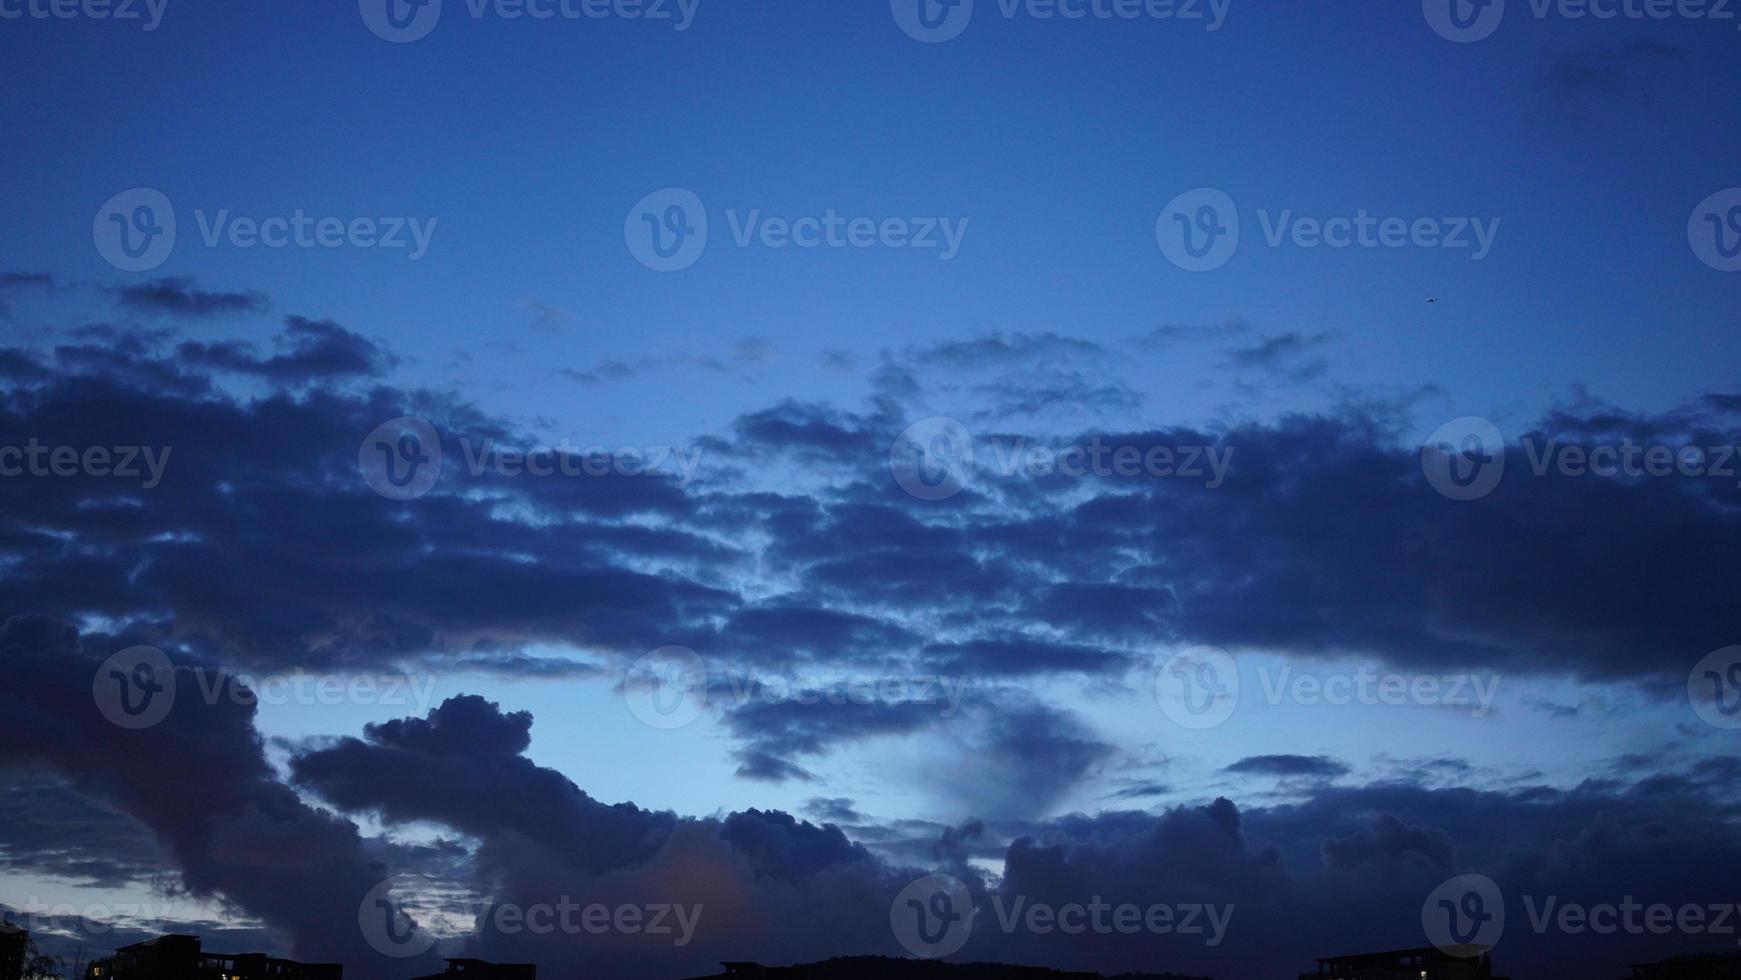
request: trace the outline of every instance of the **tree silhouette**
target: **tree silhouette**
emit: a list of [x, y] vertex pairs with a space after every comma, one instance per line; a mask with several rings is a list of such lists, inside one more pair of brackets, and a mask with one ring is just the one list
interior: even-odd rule
[[64, 976], [65, 962], [63, 958], [51, 956], [42, 952], [35, 939], [32, 937], [27, 939], [21, 980], [60, 980]]

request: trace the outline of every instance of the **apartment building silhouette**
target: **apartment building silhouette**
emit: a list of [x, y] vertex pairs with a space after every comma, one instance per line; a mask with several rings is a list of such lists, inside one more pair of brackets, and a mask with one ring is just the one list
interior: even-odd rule
[[536, 966], [532, 964], [513, 964], [495, 963], [478, 959], [448, 958], [446, 972], [413, 979], [418, 980], [536, 980]]
[[29, 932], [5, 922], [0, 922], [0, 980], [19, 980], [22, 976], [29, 939]]
[[1434, 947], [1418, 948], [1376, 953], [1339, 956], [1319, 959], [1317, 970], [1300, 974], [1300, 980], [1508, 980], [1494, 975], [1488, 947], [1471, 947], [1459, 951], [1468, 955], [1456, 956]]
[[190, 935], [170, 934], [121, 948], [112, 956], [95, 961], [86, 970], [82, 980], [342, 980], [342, 966], [338, 964], [307, 964], [258, 953], [224, 954], [203, 951], [200, 938]]
[[1732, 980], [1741, 976], [1741, 954], [1723, 954], [1687, 955], [1675, 957], [1652, 964], [1633, 965], [1631, 975], [1623, 980]]

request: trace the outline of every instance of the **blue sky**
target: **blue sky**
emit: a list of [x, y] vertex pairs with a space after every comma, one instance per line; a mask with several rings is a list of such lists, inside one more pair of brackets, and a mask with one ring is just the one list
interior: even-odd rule
[[[393, 44], [372, 32], [358, 7], [169, 2], [160, 24], [26, 15], [0, 21], [5, 224], [0, 226], [1, 446], [32, 437], [178, 443], [168, 482], [121, 520], [106, 484], [13, 481], [7, 616], [71, 622], [99, 662], [127, 639], [242, 674], [408, 672], [435, 685], [418, 704], [262, 704], [247, 717], [189, 715], [236, 744], [213, 770], [246, 772], [262, 796], [360, 829], [332, 845], [335, 866], [410, 869], [525, 899], [553, 866], [636, 893], [736, 861], [684, 850], [687, 832], [741, 847], [743, 823], [771, 812], [841, 827], [839, 842], [780, 827], [795, 854], [868, 847], [866, 891], [947, 860], [984, 893], [1031, 874], [1010, 843], [1025, 837], [1118, 848], [1127, 818], [1228, 829], [1218, 797], [1245, 812], [1253, 868], [1366, 835], [1373, 814], [1458, 841], [1457, 860], [1422, 844], [1409, 872], [1518, 871], [1587, 812], [1679, 813], [1724, 829], [1711, 869], [1741, 866], [1727, 793], [1703, 781], [1734, 759], [1734, 733], [1703, 724], [1686, 703], [1686, 671], [1737, 635], [1726, 605], [1735, 481], [1528, 477], [1525, 434], [1591, 447], [1626, 437], [1675, 448], [1734, 444], [1737, 285], [1688, 239], [1702, 202], [1740, 184], [1735, 21], [1584, 19], [1514, 0], [1490, 38], [1455, 44], [1414, 4], [1230, 5], [1225, 21], [1047, 19], [980, 0], [964, 33], [940, 44], [908, 37], [887, 4], [700, 4], [686, 29], [633, 17], [519, 19], [449, 0], [427, 37]], [[59, 806], [101, 805], [109, 840], [146, 830], [166, 851], [105, 875], [72, 875], [22, 829], [0, 842], [0, 903], [150, 896], [181, 875], [181, 920], [219, 918], [250, 941], [347, 957], [356, 943], [322, 943], [316, 914], [235, 887], [228, 855], [101, 776], [117, 744], [36, 749], [26, 751]], [[1076, 445], [1098, 436], [1126, 446], [1215, 446], [1233, 453], [1227, 490], [1162, 481], [1069, 480], [988, 474], [992, 444]], [[491, 439], [497, 447], [678, 447], [698, 461], [694, 482], [615, 477], [586, 485], [460, 472], [464, 452]], [[789, 686], [954, 669], [969, 685], [958, 717], [882, 701], [834, 716], [730, 699], [729, 680]], [[1468, 504], [1433, 496], [1417, 457], [1428, 434], [1465, 415], [1493, 419], [1512, 446], [1501, 491]], [[423, 227], [428, 250], [207, 245], [201, 224], [296, 215]], [[961, 496], [935, 503], [901, 493], [888, 457], [911, 422], [956, 418], [979, 440], [979, 473]], [[675, 643], [698, 650], [716, 686], [695, 724], [660, 732], [636, 718], [620, 685], [642, 653]], [[432, 420], [449, 468], [428, 498], [395, 500], [355, 474], [356, 445], [397, 414]], [[1262, 695], [1278, 675], [1344, 679], [1363, 672], [1494, 684], [1492, 703], [1327, 706]], [[1232, 720], [1206, 731], [1177, 723], [1154, 690], [1172, 655], [1203, 643], [1234, 652], [1244, 692]], [[781, 248], [733, 234], [751, 214], [955, 228], [959, 247]], [[443, 731], [497, 753], [497, 814], [367, 790], [409, 754], [463, 785], [476, 757], [447, 758]], [[178, 224], [173, 252], [139, 272], [108, 262], [92, 220], [136, 187], [162, 192]], [[1487, 229], [1484, 247], [1309, 247], [1269, 226], [1361, 217]], [[667, 188], [701, 200], [710, 234], [694, 264], [665, 273], [641, 263], [624, 230]], [[1238, 250], [1211, 270], [1182, 269], [1164, 247], [1172, 202], [1205, 187], [1225, 193], [1241, 225]], [[631, 819], [592, 803], [623, 804], [666, 849], [605, 870], [549, 839]], [[1474, 792], [1498, 821], [1549, 796], [1564, 810], [1489, 853], [1451, 813]], [[1150, 951], [1015, 944], [978, 953], [1081, 969], [1154, 967]], [[792, 958], [891, 948], [834, 922], [776, 947]], [[1414, 881], [1374, 864], [1297, 872], [1302, 896], [1356, 873]], [[547, 791], [580, 816], [555, 830], [516, 823]], [[1234, 977], [1251, 961], [1184, 951], [1181, 964]], [[1320, 934], [1407, 945], [1342, 921]], [[1290, 925], [1255, 941], [1310, 954]], [[49, 692], [17, 709], [59, 717]]]
[[[1232, 10], [1215, 33], [1178, 21], [1005, 21], [991, 4], [963, 36], [940, 46], [911, 42], [880, 6], [701, 8], [687, 32], [644, 21], [473, 20], [460, 5], [423, 41], [385, 44], [344, 3], [324, 11], [224, 9], [174, 5], [150, 34], [119, 22], [13, 21], [7, 34], [8, 130], [33, 135], [12, 148], [19, 184], [8, 250], [25, 262], [97, 278], [111, 272], [90, 249], [87, 217], [112, 194], [136, 185], [163, 189], [192, 226], [191, 210], [435, 217], [432, 253], [415, 264], [394, 253], [181, 248], [159, 272], [238, 288], [269, 279], [296, 290], [282, 302], [390, 337], [420, 379], [460, 382], [506, 412], [594, 416], [602, 407], [547, 368], [671, 349], [723, 350], [740, 335], [765, 336], [792, 352], [779, 366], [780, 391], [808, 397], [835, 389], [806, 359], [825, 345], [862, 353], [976, 331], [1054, 329], [1105, 341], [1170, 323], [1216, 323], [1238, 315], [1267, 330], [1337, 331], [1353, 349], [1341, 358], [1351, 383], [1435, 381], [1481, 411], [1583, 382], [1609, 398], [1661, 408], [1676, 392], [1718, 384], [1731, 333], [1710, 320], [1733, 285], [1689, 258], [1682, 229], [1693, 204], [1730, 183], [1736, 135], [1719, 121], [1735, 96], [1728, 28], [1712, 22], [1539, 22], [1517, 10], [1495, 36], [1472, 46], [1445, 43], [1411, 5]], [[901, 251], [714, 249], [684, 276], [648, 276], [621, 247], [622, 214], [646, 192], [688, 186], [718, 211], [954, 216], [972, 221], [961, 256], [945, 264]], [[1153, 217], [1174, 194], [1202, 185], [1226, 189], [1255, 227], [1255, 211], [1500, 218], [1495, 256], [1477, 264], [1460, 252], [1264, 249], [1253, 226], [1237, 259], [1213, 275], [1183, 275], [1154, 248]], [[1555, 58], [1619, 64], [1615, 92], [1601, 75], [1562, 92], [1538, 80]], [[752, 400], [708, 388], [709, 408], [681, 417], [659, 404], [632, 413], [693, 427]], [[552, 337], [527, 333], [528, 299], [570, 312], [572, 324]], [[458, 348], [479, 358], [461, 378], [440, 371]], [[1611, 53], [1642, 44], [1675, 46], [1673, 55]]]

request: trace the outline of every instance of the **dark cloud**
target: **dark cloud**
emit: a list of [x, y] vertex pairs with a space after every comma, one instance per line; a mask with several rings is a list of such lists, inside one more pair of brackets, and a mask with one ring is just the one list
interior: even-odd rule
[[1677, 73], [1690, 59], [1687, 48], [1654, 39], [1634, 39], [1622, 42], [1589, 44], [1544, 53], [1537, 66], [1535, 84], [1554, 110], [1575, 119], [1612, 110], [1616, 105], [1656, 102], [1656, 94], [1667, 91]]
[[1004, 377], [993, 383], [977, 386], [976, 391], [988, 399], [992, 407], [975, 414], [976, 418], [1003, 419], [1045, 416], [1051, 418], [1071, 416], [1083, 411], [1109, 413], [1138, 411], [1142, 404], [1141, 394], [1121, 382], [1092, 379], [1081, 372], [1048, 371], [1043, 378]]
[[[1508, 777], [1476, 791], [1462, 759], [1398, 761], [1380, 785], [1308, 778], [1284, 805], [1242, 808], [1226, 800], [1150, 813], [1063, 814], [1087, 779], [1125, 761], [1090, 720], [1009, 682], [1069, 674], [1116, 686], [1152, 647], [1197, 641], [1306, 658], [1364, 656], [1418, 671], [1486, 669], [1675, 687], [1704, 652], [1732, 643], [1738, 511], [1732, 481], [1534, 476], [1515, 441], [1500, 489], [1480, 502], [1453, 502], [1434, 492], [1393, 421], [1351, 408], [1216, 428], [1101, 433], [1131, 447], [1214, 445], [1237, 450], [1220, 489], [1174, 480], [1010, 479], [937, 504], [901, 493], [888, 471], [888, 446], [908, 421], [885, 391], [861, 411], [790, 401], [741, 416], [716, 443], [743, 466], [816, 464], [814, 493], [769, 477], [683, 487], [663, 478], [527, 479], [469, 471], [462, 446], [528, 444], [516, 427], [442, 393], [345, 384], [379, 369], [384, 353], [335, 325], [292, 319], [275, 355], [96, 326], [47, 351], [13, 351], [17, 380], [0, 391], [0, 444], [175, 446], [162, 492], [90, 477], [0, 481], [9, 681], [0, 691], [1, 765], [45, 772], [115, 821], [46, 801], [106, 840], [148, 832], [160, 850], [103, 865], [38, 823], [0, 840], [8, 860], [48, 872], [127, 882], [172, 864], [185, 888], [270, 923], [300, 955], [369, 964], [355, 938], [355, 896], [395, 869], [431, 869], [506, 902], [705, 900], [713, 918], [694, 947], [652, 949], [620, 937], [586, 948], [586, 968], [599, 975], [703, 974], [719, 959], [819, 960], [849, 949], [893, 954], [888, 903], [930, 861], [956, 869], [982, 904], [995, 894], [1038, 901], [1237, 902], [1236, 940], [1214, 949], [1141, 936], [1089, 940], [983, 931], [963, 955], [1102, 970], [1167, 967], [1216, 976], [1268, 975], [1282, 959], [1419, 943], [1419, 901], [1452, 870], [1490, 873], [1511, 893], [1711, 900], [1741, 876], [1732, 765], [1643, 760], [1635, 770], [1569, 789]], [[423, 662], [533, 677], [613, 671], [651, 648], [682, 642], [703, 652], [717, 675], [825, 667], [883, 678], [961, 670], [972, 683], [958, 713], [881, 696], [866, 702], [722, 706], [724, 728], [746, 777], [825, 780], [833, 752], [903, 739], [934, 820], [863, 828], [878, 847], [770, 810], [698, 819], [594, 799], [564, 775], [531, 762], [532, 718], [471, 696], [334, 741], [292, 747], [288, 786], [269, 762], [247, 703], [187, 701], [159, 730], [127, 734], [92, 717], [91, 678], [100, 655], [137, 640], [158, 643], [187, 664], [363, 671]], [[1528, 435], [1578, 446], [1631, 438], [1733, 446], [1732, 395], [1717, 395], [1681, 410], [1641, 416], [1582, 399], [1546, 416]], [[356, 472], [362, 437], [403, 414], [429, 418], [451, 463], [429, 495], [404, 502], [374, 494]], [[1506, 968], [1584, 972], [1674, 949], [1652, 936], [1601, 949], [1523, 933], [1507, 939]], [[532, 940], [485, 931], [467, 947], [490, 958], [539, 961], [554, 978], [578, 969], [574, 936]], [[435, 826], [464, 845], [419, 850], [360, 835], [350, 814], [399, 830]], [[1264, 775], [1328, 776], [1333, 761], [1237, 764]], [[212, 381], [214, 370], [279, 382], [245, 398]], [[26, 613], [104, 626], [83, 638]], [[1135, 800], [1165, 789], [1142, 778], [1119, 792]], [[997, 879], [974, 870], [988, 856], [1005, 858]]]
[[1406, 826], [1394, 816], [1382, 814], [1373, 821], [1371, 826], [1345, 838], [1325, 839], [1322, 849], [1326, 866], [1339, 870], [1352, 870], [1368, 864], [1382, 864], [1404, 861], [1423, 863], [1430, 868], [1449, 873], [1454, 870], [1456, 861], [1455, 847], [1448, 833], [1436, 828], [1419, 828]]
[[174, 873], [178, 866], [147, 829], [129, 816], [73, 791], [62, 778], [44, 774], [0, 770], [0, 867], [13, 874], [52, 878], [94, 888], [120, 888], [133, 883], [152, 883]]
[[[1505, 483], [1486, 501], [1450, 502], [1426, 485], [1417, 453], [1384, 425], [1357, 414], [1298, 416], [1211, 433], [1184, 429], [1100, 434], [1107, 442], [1141, 448], [1212, 444], [1234, 452], [1226, 483], [1213, 491], [1183, 480], [1011, 479], [930, 507], [894, 487], [886, 453], [905, 420], [882, 405], [865, 415], [791, 401], [741, 417], [723, 446], [739, 460], [818, 461], [846, 480], [821, 496], [680, 487], [661, 477], [516, 478], [467, 471], [465, 447], [530, 445], [509, 426], [443, 396], [381, 387], [365, 394], [313, 388], [246, 401], [217, 394], [205, 368], [212, 359], [278, 379], [332, 377], [380, 361], [341, 328], [294, 319], [275, 358], [186, 347], [164, 356], [161, 337], [98, 327], [44, 357], [10, 352], [27, 381], [0, 394], [0, 435], [16, 443], [174, 446], [165, 491], [116, 506], [113, 481], [6, 482], [0, 492], [22, 530], [4, 578], [18, 610], [153, 623], [172, 611], [179, 641], [279, 665], [376, 662], [433, 657], [509, 673], [590, 672], [614, 656], [681, 642], [742, 665], [817, 662], [1007, 677], [1069, 672], [1116, 677], [1153, 638], [1328, 655], [1353, 651], [1420, 668], [1484, 668], [1602, 678], [1682, 676], [1693, 656], [1731, 641], [1726, 600], [1741, 583], [1715, 556], [1738, 534], [1729, 490], [1710, 480], [1535, 477], [1517, 448]], [[382, 421], [410, 413], [434, 420], [450, 463], [434, 493], [404, 506], [364, 488], [354, 466], [361, 438]], [[1622, 437], [1723, 446], [1736, 438], [1732, 415], [1691, 411], [1645, 418], [1590, 404], [1554, 412], [1530, 436], [1576, 446]], [[724, 582], [726, 570], [754, 561], [774, 563], [793, 591], [749, 603]], [[600, 651], [577, 667], [519, 655], [539, 641]], [[1633, 580], [1613, 568], [1639, 569], [1660, 587], [1650, 611], [1633, 601]], [[1608, 527], [1600, 542], [1574, 528]]]
[[1174, 789], [1166, 784], [1154, 783], [1145, 783], [1138, 785], [1123, 787], [1112, 794], [1107, 798], [1119, 800], [1139, 800], [1171, 795]]
[[1135, 657], [1126, 653], [1085, 645], [1039, 640], [1014, 635], [982, 638], [958, 643], [936, 643], [925, 646], [924, 652], [931, 663], [944, 673], [973, 676], [1010, 677], [1041, 674], [1076, 673], [1088, 674], [1119, 673], [1134, 665]]
[[61, 284], [56, 276], [46, 273], [23, 273], [11, 272], [0, 274], [0, 319], [11, 319], [12, 312], [9, 301], [13, 295], [29, 290], [53, 291]]
[[328, 320], [313, 320], [293, 315], [285, 318], [285, 331], [278, 339], [281, 352], [270, 356], [258, 356], [253, 345], [240, 340], [215, 343], [185, 342], [177, 348], [178, 357], [188, 364], [208, 369], [256, 376], [279, 384], [296, 385], [349, 378], [378, 376], [394, 365], [395, 359], [375, 343]]
[[[1685, 770], [1561, 789], [1536, 785], [1503, 792], [1397, 783], [1314, 790], [1286, 806], [1244, 809], [1225, 799], [1148, 814], [1122, 811], [1034, 820], [1001, 853], [1001, 873], [993, 882], [973, 869], [994, 830], [979, 820], [934, 830], [924, 862], [967, 881], [980, 921], [961, 957], [1116, 972], [1159, 967], [1208, 976], [1265, 975], [1337, 950], [1419, 945], [1421, 903], [1442, 880], [1469, 871], [1490, 875], [1519, 911], [1526, 896], [1592, 904], [1630, 896], [1671, 905], [1723, 901], [1741, 868], [1741, 846], [1729, 824], [1736, 802], [1736, 761], [1712, 758]], [[524, 758], [533, 719], [473, 697], [459, 697], [420, 717], [369, 726], [361, 738], [308, 747], [289, 760], [295, 782], [345, 812], [368, 812], [392, 827], [439, 825], [478, 843], [474, 859], [449, 867], [458, 887], [486, 887], [499, 903], [669, 902], [704, 905], [706, 912], [690, 947], [617, 936], [503, 934], [487, 920], [462, 945], [471, 956], [537, 962], [552, 978], [574, 977], [583, 944], [586, 976], [702, 973], [721, 958], [803, 963], [854, 950], [900, 955], [887, 926], [893, 896], [925, 868], [891, 865], [833, 826], [816, 826], [781, 812], [755, 809], [703, 820], [596, 802], [563, 776]], [[363, 856], [354, 828], [295, 801], [261, 761], [248, 707], [180, 700], [171, 722], [142, 736], [87, 719], [91, 660], [76, 655], [71, 633], [43, 620], [13, 620], [1, 635], [30, 685], [27, 700], [1, 693], [6, 742], [57, 768], [80, 794], [116, 801], [162, 838], [194, 888], [213, 889], [281, 928], [325, 928], [340, 938], [354, 925], [355, 903], [334, 902]], [[1148, 933], [1075, 936], [996, 927], [1014, 904], [1090, 902], [1213, 906], [1232, 910], [1221, 939]], [[1519, 976], [1562, 968], [1585, 974], [1686, 949], [1689, 937], [1638, 934], [1602, 944], [1521, 928], [1508, 931], [1496, 955]], [[1017, 711], [996, 738], [1013, 757], [1054, 756], [1039, 768], [1065, 769], [1084, 754], [1059, 736], [1069, 724]], [[158, 758], [170, 759], [202, 788], [198, 795], [159, 791]], [[298, 943], [299, 955], [337, 955], [371, 977], [369, 954], [311, 940]], [[400, 851], [388, 867], [433, 867], [439, 855]], [[824, 798], [815, 807], [838, 814], [848, 802]], [[42, 671], [68, 674], [58, 695]], [[998, 764], [971, 752], [972, 768]], [[1045, 746], [1028, 732], [1052, 730]]]
[[879, 447], [876, 433], [864, 419], [822, 405], [806, 404], [788, 400], [774, 407], [740, 416], [734, 423], [735, 432], [744, 451], [789, 454], [800, 460], [832, 460], [860, 465], [873, 458]]
[[816, 774], [789, 760], [764, 751], [752, 749], [740, 749], [733, 752], [739, 763], [734, 774], [740, 778], [767, 783], [804, 782], [816, 782]]
[[1309, 756], [1278, 754], [1243, 758], [1225, 768], [1224, 772], [1246, 775], [1265, 775], [1281, 777], [1311, 777], [1331, 779], [1348, 774], [1351, 770], [1348, 765], [1325, 756]]
[[1074, 358], [1099, 359], [1108, 351], [1093, 342], [1052, 333], [993, 332], [970, 339], [909, 348], [905, 353], [906, 358], [918, 364], [963, 369], [994, 369], [1028, 364], [1035, 361], [1059, 361]]
[[520, 300], [518, 305], [532, 314], [532, 326], [537, 329], [548, 331], [558, 330], [566, 326], [574, 320], [574, 315], [569, 311], [535, 298], [528, 297]]
[[1255, 343], [1229, 351], [1227, 361], [1234, 368], [1254, 369], [1295, 382], [1310, 381], [1324, 376], [1329, 371], [1329, 361], [1320, 354], [1330, 341], [1329, 333], [1306, 334], [1295, 331], [1259, 338]]
[[771, 339], [751, 336], [742, 338], [733, 343], [726, 356], [687, 354], [648, 356], [629, 361], [618, 359], [601, 360], [588, 369], [560, 368], [557, 374], [585, 385], [594, 386], [633, 380], [652, 373], [681, 368], [697, 369], [720, 374], [742, 374], [766, 365], [777, 357], [779, 348]]
[[851, 352], [838, 349], [829, 349], [823, 351], [819, 356], [819, 363], [824, 367], [834, 371], [849, 372], [855, 369], [857, 364], [857, 359]]
[[113, 287], [108, 290], [123, 306], [136, 311], [165, 313], [185, 317], [201, 317], [259, 312], [268, 308], [268, 300], [263, 293], [210, 291], [200, 289], [189, 278], [160, 278], [136, 285]]
[[968, 703], [970, 710], [943, 733], [955, 739], [954, 751], [935, 765], [933, 791], [960, 815], [1002, 820], [1049, 814], [1080, 783], [1113, 758], [1116, 751], [1074, 712], [1054, 707], [1018, 690], [976, 690]]
[[522, 755], [530, 743], [531, 715], [501, 712], [496, 705], [475, 696], [461, 696], [445, 702], [426, 717], [367, 726], [363, 739], [349, 739], [296, 756], [291, 765], [292, 779], [347, 811], [374, 811], [395, 822], [436, 821], [483, 841], [479, 859], [489, 864], [525, 840], [560, 857], [568, 865], [594, 874], [637, 862], [658, 849], [675, 824], [675, 816], [644, 811], [631, 805], [608, 806], [592, 799], [557, 772], [534, 765]]
[[854, 801], [849, 798], [811, 798], [805, 805], [805, 811], [822, 820], [832, 823], [847, 824], [862, 823], [866, 821], [865, 816], [854, 809]]
[[875, 737], [910, 734], [932, 725], [947, 708], [942, 702], [897, 702], [852, 700], [844, 689], [833, 692], [805, 691], [783, 692], [779, 700], [750, 700], [725, 712], [726, 725], [747, 745], [740, 753], [739, 776], [777, 782], [794, 778], [811, 780], [814, 776], [791, 760], [796, 756], [814, 756], [841, 745]]
[[191, 695], [176, 698], [165, 721], [153, 727], [132, 731], [110, 723], [100, 714], [91, 692], [105, 653], [129, 645], [116, 637], [92, 637], [90, 654], [73, 628], [46, 618], [13, 616], [0, 627], [0, 652], [8, 666], [9, 683], [0, 691], [0, 743], [8, 746], [0, 767], [27, 766], [56, 773], [71, 789], [148, 827], [163, 851], [174, 861], [184, 887], [194, 895], [219, 898], [284, 930], [297, 954], [307, 960], [365, 962], [372, 956], [354, 928], [355, 905], [380, 877], [353, 824], [307, 806], [281, 781], [264, 757], [253, 727], [253, 704], [222, 689], [208, 702], [194, 695], [200, 681], [190, 669], [177, 670], [177, 680]]

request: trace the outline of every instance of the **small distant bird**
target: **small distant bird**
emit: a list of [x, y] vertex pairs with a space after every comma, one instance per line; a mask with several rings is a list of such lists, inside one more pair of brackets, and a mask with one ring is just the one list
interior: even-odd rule
[[1427, 301], [1428, 304], [1437, 304], [1440, 300], [1436, 297], [1430, 297]]

